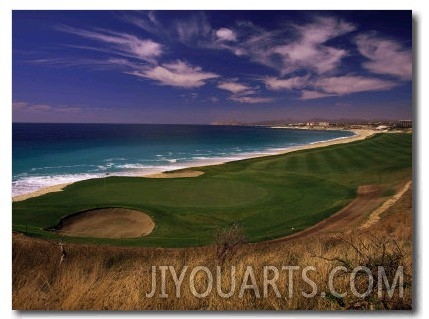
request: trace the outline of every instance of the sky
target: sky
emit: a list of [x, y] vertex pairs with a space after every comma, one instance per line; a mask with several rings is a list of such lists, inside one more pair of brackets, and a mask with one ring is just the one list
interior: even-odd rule
[[14, 10], [12, 16], [12, 122], [154, 123], [206, 124], [211, 122], [236, 120], [246, 122], [288, 119], [305, 120], [320, 118], [331, 120], [340, 119], [413, 119], [412, 88], [412, 15], [410, 11], [196, 11], [30, 11]]

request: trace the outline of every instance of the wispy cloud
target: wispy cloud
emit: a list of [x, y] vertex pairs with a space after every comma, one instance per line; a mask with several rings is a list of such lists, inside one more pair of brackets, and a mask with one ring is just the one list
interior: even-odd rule
[[334, 71], [337, 68], [341, 61], [348, 53], [345, 49], [337, 48], [325, 44], [330, 40], [355, 30], [355, 26], [349, 23], [334, 18], [318, 17], [311, 23], [303, 25], [290, 25], [280, 28], [268, 31], [257, 26], [251, 22], [239, 22], [236, 26], [217, 30], [216, 35], [216, 40], [223, 39], [228, 41], [217, 41], [211, 44], [212, 47], [219, 49], [226, 49], [232, 52], [237, 56], [248, 57], [251, 61], [279, 70], [282, 75], [288, 74], [298, 70], [306, 70], [319, 74], [323, 74]]
[[324, 18], [318, 17], [314, 23], [303, 25], [293, 25], [298, 35], [297, 39], [289, 44], [273, 47], [272, 51], [279, 54], [283, 63], [282, 73], [289, 73], [299, 69], [308, 69], [320, 74], [333, 71], [339, 64], [342, 58], [347, 55], [347, 50], [335, 48], [326, 44], [327, 41], [355, 30], [355, 26], [349, 23], [333, 18]]
[[285, 90], [289, 91], [294, 90], [301, 93], [300, 99], [303, 100], [323, 98], [332, 96], [345, 95], [362, 92], [373, 91], [382, 91], [391, 89], [399, 85], [397, 82], [371, 77], [352, 75], [345, 75], [343, 76], [330, 77], [322, 76], [316, 76], [312, 78], [308, 76], [298, 77], [293, 77], [286, 79], [281, 79], [273, 77], [268, 77], [263, 80], [267, 89], [275, 91], [281, 91]]
[[265, 97], [245, 96], [234, 96], [234, 95], [229, 98], [229, 99], [236, 102], [244, 104], [253, 104], [268, 103], [274, 101], [274, 99], [273, 98]]
[[158, 66], [148, 67], [144, 66], [139, 70], [130, 71], [129, 73], [139, 77], [150, 79], [155, 81], [162, 85], [172, 86], [186, 88], [196, 88], [205, 85], [207, 80], [208, 80], [220, 77], [217, 74], [203, 71], [201, 67], [193, 66], [190, 65], [180, 60], [175, 62], [162, 64]]
[[306, 100], [323, 98], [328, 97], [334, 96], [337, 94], [331, 94], [315, 91], [308, 90], [304, 90], [301, 92], [301, 96], [300, 99], [302, 100]]
[[397, 42], [379, 37], [374, 34], [365, 34], [356, 37], [356, 41], [357, 47], [360, 53], [370, 61], [368, 61], [363, 63], [363, 67], [372, 73], [381, 74], [385, 74], [397, 77], [403, 80], [410, 80], [412, 77], [412, 53], [410, 49], [405, 49]]
[[280, 79], [276, 77], [267, 77], [263, 79], [263, 81], [267, 89], [275, 91], [287, 90], [300, 89], [306, 86], [309, 79], [309, 76], [303, 76], [301, 77], [292, 77], [285, 79]]
[[155, 12], [151, 11], [147, 12], [141, 12], [138, 16], [134, 14], [124, 14], [121, 16], [123, 21], [134, 25], [138, 27], [151, 34], [163, 39], [170, 38], [169, 31], [166, 29], [165, 24], [161, 23], [157, 18]]
[[151, 11], [149, 12], [144, 12], [138, 15], [132, 14], [126, 14], [123, 16], [123, 20], [134, 25], [155, 36], [167, 42], [172, 43], [179, 42], [187, 45], [194, 46], [198, 45], [201, 41], [205, 41], [210, 38], [213, 32], [212, 28], [204, 12], [198, 12], [190, 14], [188, 18], [173, 18], [165, 20], [161, 23], [158, 18], [156, 12]]
[[192, 43], [197, 42], [201, 39], [208, 38], [212, 30], [211, 26], [207, 19], [206, 15], [201, 12], [196, 14], [185, 20], [180, 20], [176, 22], [175, 27], [178, 37], [179, 41], [183, 43]]
[[93, 70], [109, 70], [117, 68], [118, 63], [112, 63], [112, 61], [119, 60], [124, 60], [122, 59], [113, 59], [80, 58], [44, 58], [42, 59], [36, 59], [28, 61], [29, 63], [36, 64], [41, 64], [46, 65], [51, 67], [66, 68], [75, 68], [82, 67], [89, 68]]
[[[412, 50], [406, 49], [396, 42], [379, 37], [371, 33], [353, 37], [359, 53], [368, 59], [360, 68], [353, 68], [354, 75], [345, 75], [340, 67], [344, 58], [350, 54], [347, 48], [350, 44], [340, 46], [341, 41], [331, 41], [357, 30], [357, 26], [353, 24], [334, 17], [314, 17], [310, 22], [302, 24], [284, 24], [272, 29], [267, 30], [249, 21], [236, 21], [230, 25], [213, 28], [204, 12], [191, 13], [186, 20], [183, 15], [179, 18], [158, 19], [157, 13], [151, 12], [142, 13], [127, 13], [122, 16], [123, 20], [139, 28], [140, 35], [103, 29], [85, 29], [59, 25], [58, 30], [84, 38], [87, 43], [80, 43], [75, 49], [94, 50], [101, 52], [100, 57], [82, 58], [37, 59], [32, 62], [73, 67], [78, 66], [86, 66], [96, 69], [112, 69], [141, 78], [153, 80], [156, 84], [189, 89], [202, 87], [212, 80], [217, 78], [216, 88], [230, 92], [228, 99], [240, 103], [267, 103], [274, 100], [270, 97], [261, 97], [259, 87], [253, 87], [245, 83], [246, 79], [231, 78], [235, 74], [228, 74], [230, 79], [219, 79], [223, 77], [215, 71], [207, 71], [180, 58], [181, 52], [191, 49], [226, 50], [237, 57], [271, 68], [271, 76], [252, 75], [254, 79], [258, 77], [269, 91], [292, 91], [305, 100], [370, 91], [380, 91], [392, 89], [400, 84], [396, 78], [396, 82], [367, 76], [368, 72], [392, 76], [404, 80], [412, 78]], [[206, 61], [210, 67], [218, 65], [210, 61]], [[174, 55], [180, 60], [172, 60]], [[182, 50], [175, 51], [178, 46]]]
[[[163, 54], [163, 46], [160, 44], [150, 39], [142, 39], [131, 34], [123, 33], [107, 30], [89, 30], [76, 28], [68, 26], [58, 26], [57, 30], [77, 35], [103, 44], [110, 48], [110, 53], [143, 60], [149, 62], [154, 63], [158, 57]], [[94, 47], [96, 51], [100, 48]]]
[[277, 44], [278, 40], [277, 36], [279, 32], [278, 30], [271, 31], [267, 31], [257, 26], [249, 21], [244, 22], [240, 21], [236, 26], [224, 29], [229, 31], [231, 35], [233, 34], [236, 41], [220, 41], [219, 37], [216, 33], [215, 41], [206, 44], [206, 46], [216, 49], [224, 49], [228, 50], [238, 57], [244, 57], [255, 63], [267, 66], [271, 68], [282, 68], [279, 59], [273, 55], [277, 55], [272, 51], [273, 46]]
[[15, 112], [24, 112], [29, 113], [27, 112], [34, 113], [46, 112], [55, 113], [53, 112], [60, 113], [73, 113], [80, 112], [82, 108], [78, 107], [66, 106], [62, 105], [60, 106], [56, 106], [45, 104], [31, 104], [26, 102], [18, 101], [14, 101], [12, 104], [12, 110]]
[[228, 98], [229, 100], [243, 104], [255, 104], [272, 102], [275, 99], [268, 97], [264, 97], [256, 96], [259, 92], [258, 87], [252, 87], [248, 85], [238, 82], [238, 79], [232, 79], [228, 80], [219, 82], [217, 86], [218, 88], [232, 93]]
[[329, 94], [344, 95], [354, 93], [370, 91], [380, 91], [392, 89], [392, 88], [397, 86], [398, 84], [394, 82], [380, 79], [361, 76], [346, 75], [346, 76], [333, 77], [321, 78], [315, 81], [312, 85], [317, 89]]
[[232, 30], [227, 28], [221, 28], [217, 30], [216, 30], [215, 34], [218, 40], [221, 41], [228, 41], [233, 42], [237, 41], [237, 37], [236, 33]]
[[[83, 61], [79, 59], [46, 59], [32, 61], [35, 63], [42, 63], [54, 65], [87, 65], [93, 67], [116, 68], [127, 74], [156, 81], [158, 84], [186, 88], [196, 88], [205, 85], [207, 80], [219, 77], [216, 73], [203, 71], [201, 67], [197, 66], [193, 66], [180, 60], [161, 64], [160, 59], [164, 52], [165, 46], [150, 39], [142, 39], [136, 36], [130, 34], [98, 29], [94, 30], [88, 30], [75, 28], [67, 26], [59, 26], [58, 30], [102, 43], [103, 47], [79, 46], [79, 48], [95, 50], [110, 54], [109, 58], [90, 59], [90, 61]], [[176, 25], [179, 38], [184, 41], [189, 41], [195, 35], [211, 31], [204, 29], [206, 25], [203, 14], [187, 21], [182, 21]], [[132, 23], [146, 29], [155, 32], [156, 28], [152, 28], [153, 25], [158, 25], [155, 15], [151, 13], [147, 15], [149, 21], [142, 20], [134, 17]], [[158, 32], [165, 33], [162, 30]]]
[[242, 93], [242, 94], [246, 93], [247, 94], [253, 91], [251, 87], [240, 83], [236, 80], [232, 81], [223, 81], [219, 83], [218, 83], [217, 87], [220, 89], [228, 91], [234, 94], [238, 94]]

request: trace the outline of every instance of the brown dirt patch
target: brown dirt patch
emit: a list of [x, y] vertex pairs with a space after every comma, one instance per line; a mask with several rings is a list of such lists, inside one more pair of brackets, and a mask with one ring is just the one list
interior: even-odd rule
[[409, 181], [394, 195], [383, 203], [382, 205], [373, 211], [370, 215], [368, 219], [360, 228], [362, 229], [366, 229], [380, 220], [380, 215], [382, 214], [395, 204], [408, 190], [411, 187], [412, 181]]
[[380, 206], [384, 199], [379, 197], [380, 187], [376, 185], [363, 185], [358, 187], [357, 196], [352, 202], [338, 212], [318, 223], [306, 229], [294, 234], [281, 238], [272, 240], [268, 242], [272, 242], [285, 241], [293, 239], [302, 238], [328, 232], [343, 232], [347, 229], [349, 230], [356, 226], [373, 210]]
[[68, 236], [106, 238], [129, 238], [145, 236], [151, 233], [155, 225], [152, 219], [147, 214], [134, 210], [122, 208], [104, 208], [102, 209], [97, 209], [81, 212], [67, 217], [62, 220], [59, 227], [59, 232]]

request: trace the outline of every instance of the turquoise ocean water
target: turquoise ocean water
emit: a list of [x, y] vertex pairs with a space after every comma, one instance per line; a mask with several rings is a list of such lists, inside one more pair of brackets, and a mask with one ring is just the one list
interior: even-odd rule
[[291, 147], [347, 137], [355, 133], [344, 131], [324, 131], [281, 129], [275, 129], [267, 127], [239, 126], [181, 125], [98, 124], [36, 124], [14, 123], [12, 127], [12, 192], [14, 196], [31, 192], [49, 186], [86, 179], [104, 177], [108, 175], [132, 176], [182, 168], [242, 159], [262, 154], [274, 154]]

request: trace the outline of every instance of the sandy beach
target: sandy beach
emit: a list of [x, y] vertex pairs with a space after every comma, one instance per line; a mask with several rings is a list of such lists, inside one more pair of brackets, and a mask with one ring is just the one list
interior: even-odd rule
[[[377, 131], [369, 130], [351, 130], [356, 135], [339, 139], [314, 143], [290, 148], [279, 152], [276, 154], [283, 154], [301, 150], [310, 149], [348, 143], [365, 139], [375, 134]], [[20, 201], [39, 196], [49, 193], [62, 191], [67, 186], [74, 183], [65, 183], [51, 186], [29, 193], [15, 196], [11, 199], [15, 202]], [[141, 177], [152, 178], [181, 178], [201, 176], [204, 172], [191, 170], [191, 166], [189, 171], [183, 170], [183, 169], [176, 173], [170, 172], [164, 172], [152, 173], [144, 175], [140, 175]], [[271, 156], [266, 154], [256, 154], [254, 157]], [[209, 164], [212, 165], [220, 165], [227, 162], [220, 162], [215, 164]], [[289, 129], [287, 128], [273, 128], [276, 129]], [[206, 164], [201, 166], [207, 166]]]
[[21, 201], [31, 198], [40, 196], [49, 193], [62, 191], [63, 189], [64, 188], [73, 183], [62, 183], [64, 184], [60, 184], [51, 186], [29, 193], [15, 196], [12, 198], [14, 202]]
[[370, 130], [350, 130], [356, 134], [356, 135], [352, 136], [329, 141], [317, 142], [313, 144], [304, 145], [304, 146], [293, 147], [279, 153], [283, 154], [292, 152], [300, 150], [310, 149], [329, 146], [334, 145], [348, 143], [356, 141], [365, 139], [377, 133], [376, 131]]

